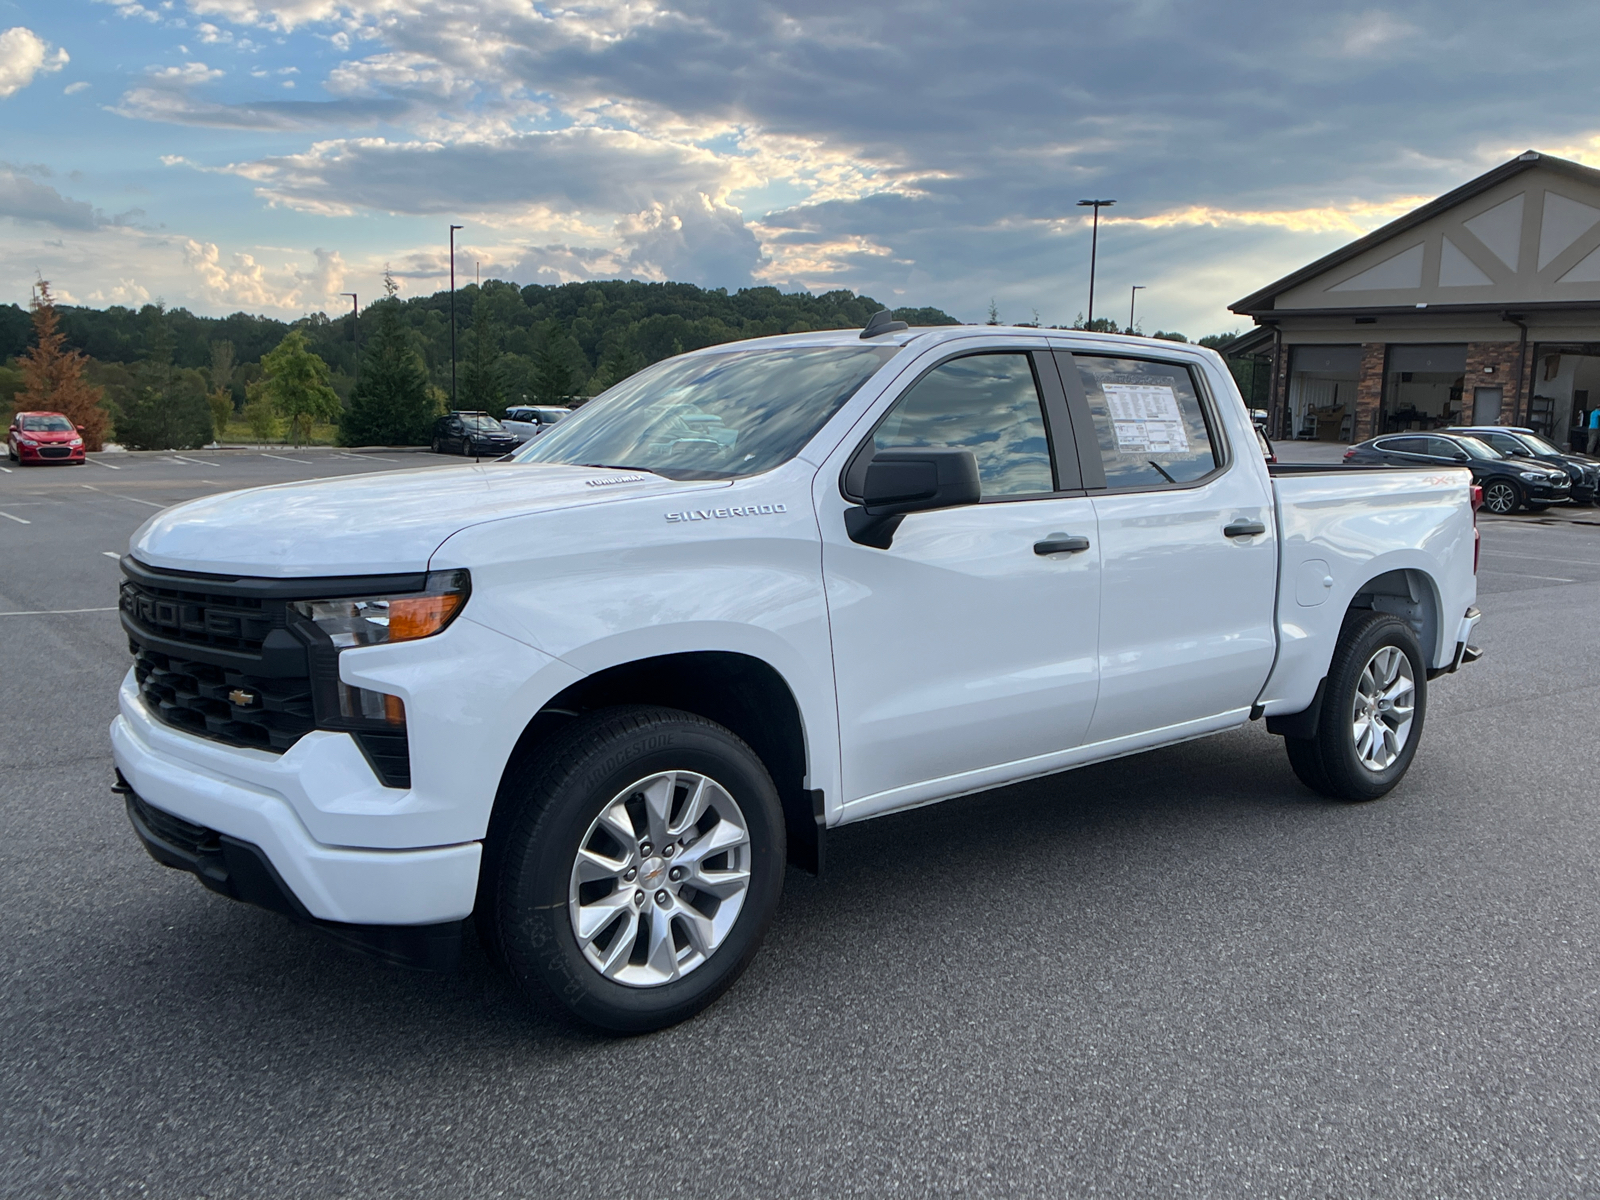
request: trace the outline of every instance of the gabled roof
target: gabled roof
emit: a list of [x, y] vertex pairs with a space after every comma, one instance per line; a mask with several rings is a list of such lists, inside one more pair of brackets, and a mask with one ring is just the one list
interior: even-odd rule
[[1529, 150], [1524, 153], [1363, 237], [1231, 304], [1229, 310], [1244, 315], [1255, 315], [1272, 311], [1277, 296], [1342, 264], [1418, 225], [1525, 171], [1539, 167], [1600, 187], [1600, 171], [1572, 161]]

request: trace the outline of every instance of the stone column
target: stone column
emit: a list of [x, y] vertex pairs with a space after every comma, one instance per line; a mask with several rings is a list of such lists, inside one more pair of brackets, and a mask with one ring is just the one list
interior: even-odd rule
[[1517, 344], [1508, 342], [1474, 342], [1467, 345], [1461, 416], [1461, 424], [1474, 424], [1474, 389], [1480, 387], [1500, 387], [1502, 391], [1502, 407], [1499, 415], [1487, 423], [1500, 424], [1516, 424], [1517, 364]]
[[1361, 442], [1382, 432], [1379, 426], [1387, 343], [1364, 343], [1361, 348], [1362, 352], [1352, 436], [1352, 442]]

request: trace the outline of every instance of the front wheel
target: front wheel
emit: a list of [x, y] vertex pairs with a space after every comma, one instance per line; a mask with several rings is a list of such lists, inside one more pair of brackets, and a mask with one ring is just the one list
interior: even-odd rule
[[529, 998], [554, 1003], [584, 1023], [615, 1033], [643, 1033], [685, 1020], [712, 1002], [738, 978], [758, 950], [782, 893], [786, 831], [777, 791], [759, 757], [734, 733], [693, 713], [630, 705], [581, 716], [504, 788], [496, 806], [507, 806], [491, 826], [477, 908], [478, 925], [491, 951]]
[[1285, 748], [1295, 774], [1310, 789], [1335, 799], [1358, 801], [1376, 800], [1394, 788], [1408, 771], [1421, 738], [1426, 706], [1426, 664], [1412, 627], [1396, 615], [1362, 611], [1347, 617], [1326, 681], [1315, 735], [1305, 738], [1285, 737]]
[[1483, 488], [1483, 505], [1488, 511], [1497, 515], [1508, 515], [1515, 512], [1523, 503], [1523, 498], [1520, 488], [1514, 483], [1508, 480], [1493, 480]]

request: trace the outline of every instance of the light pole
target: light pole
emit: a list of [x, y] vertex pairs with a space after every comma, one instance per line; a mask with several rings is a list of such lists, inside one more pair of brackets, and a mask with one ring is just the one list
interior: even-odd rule
[[1128, 327], [1128, 334], [1132, 335], [1135, 331], [1134, 313], [1136, 300], [1136, 294], [1138, 290], [1145, 290], [1147, 285], [1132, 285], [1130, 293], [1130, 317]]
[[452, 224], [450, 228], [450, 314], [451, 336], [451, 410], [457, 409], [456, 386], [456, 326], [454, 233], [465, 226]]
[[1097, 249], [1098, 215], [1100, 208], [1114, 205], [1116, 201], [1112, 199], [1081, 199], [1076, 204], [1081, 207], [1092, 207], [1093, 217], [1091, 251], [1091, 266], [1089, 284], [1088, 314], [1087, 323], [1092, 326], [1094, 318], [1093, 312], [1095, 276]]
[[356, 293], [339, 293], [343, 296], [349, 296], [352, 300], [352, 334], [355, 345], [355, 386], [359, 388], [360, 362], [359, 333], [359, 316], [358, 297]]

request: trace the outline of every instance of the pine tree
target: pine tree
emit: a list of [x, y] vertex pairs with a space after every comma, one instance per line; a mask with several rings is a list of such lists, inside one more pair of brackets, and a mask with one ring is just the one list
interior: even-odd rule
[[506, 400], [503, 375], [498, 364], [500, 332], [481, 290], [474, 304], [470, 354], [464, 366], [462, 385], [463, 409], [486, 412], [499, 418], [504, 415]]
[[135, 389], [131, 397], [117, 407], [116, 431], [119, 442], [131, 449], [146, 450], [197, 448], [209, 443], [214, 435], [211, 409], [205, 395], [204, 378], [197, 369], [180, 370], [174, 366], [174, 340], [162, 306], [150, 305], [143, 311], [146, 319], [145, 346], [133, 375]]
[[374, 445], [416, 445], [428, 443], [439, 405], [430, 392], [426, 370], [404, 321], [393, 276], [385, 271], [385, 299], [368, 309], [369, 319], [375, 319], [377, 329], [367, 335], [360, 379], [341, 418], [340, 443], [347, 446]]
[[48, 281], [40, 279], [35, 286], [32, 303], [35, 344], [16, 360], [22, 372], [24, 386], [14, 397], [17, 411], [44, 411], [59, 412], [81, 428], [86, 450], [101, 451], [110, 416], [102, 404], [103, 390], [88, 383], [83, 374], [89, 358], [80, 351], [65, 349], [65, 334], [59, 330], [59, 319]]
[[287, 334], [275, 349], [262, 357], [261, 363], [265, 376], [260, 385], [261, 395], [269, 401], [278, 415], [288, 420], [290, 433], [295, 445], [309, 442], [313, 424], [318, 420], [332, 421], [339, 417], [341, 410], [340, 402], [329, 381], [329, 370], [325, 361], [307, 348], [304, 332], [295, 328]]

